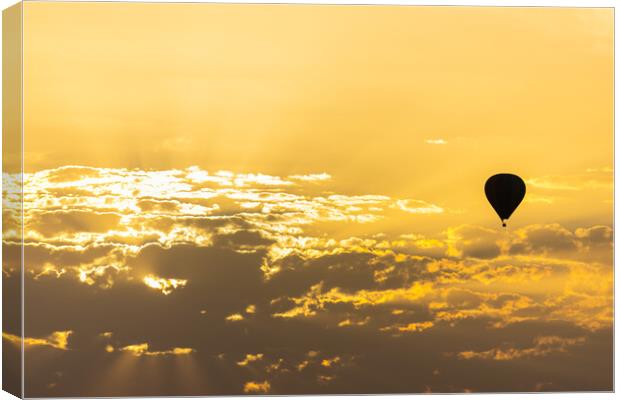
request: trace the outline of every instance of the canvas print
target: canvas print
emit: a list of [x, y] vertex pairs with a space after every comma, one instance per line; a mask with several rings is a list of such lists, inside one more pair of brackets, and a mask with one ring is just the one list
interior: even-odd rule
[[68, 2], [27, 1], [4, 11], [3, 246], [3, 388], [24, 397], [159, 396], [613, 391], [613, 8], [358, 6], [344, 5]]

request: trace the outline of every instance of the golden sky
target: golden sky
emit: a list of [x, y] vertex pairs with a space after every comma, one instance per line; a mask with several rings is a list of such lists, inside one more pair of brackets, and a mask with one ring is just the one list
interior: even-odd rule
[[[196, 166], [211, 171], [220, 169], [281, 175], [327, 172], [336, 178], [341, 190], [416, 197], [455, 208], [475, 208], [480, 202], [480, 187], [486, 178], [496, 172], [514, 172], [528, 179], [541, 178], [577, 180], [580, 186], [587, 170], [612, 167], [613, 92], [612, 9], [269, 5], [54, 3], [33, 2], [25, 4], [25, 90], [26, 171], [68, 165], [162, 169]], [[608, 222], [612, 206], [600, 207], [601, 195], [590, 199], [576, 199], [566, 207], [588, 209], [598, 223]], [[539, 204], [524, 210], [527, 222], [539, 221], [550, 209]], [[476, 218], [484, 218], [488, 211], [485, 205], [476, 212]], [[427, 143], [441, 138], [446, 144]]]
[[[575, 390], [611, 390], [613, 154], [613, 9], [104, 3], [27, 2], [24, 7], [24, 74], [26, 297], [26, 394], [32, 396], [274, 393], [356, 393]], [[484, 180], [498, 172], [515, 172], [526, 181], [527, 195], [505, 230], [483, 195]], [[5, 213], [5, 278], [17, 283], [17, 216]], [[2, 335], [8, 343], [20, 342], [14, 331]], [[86, 360], [101, 367], [75, 369]]]

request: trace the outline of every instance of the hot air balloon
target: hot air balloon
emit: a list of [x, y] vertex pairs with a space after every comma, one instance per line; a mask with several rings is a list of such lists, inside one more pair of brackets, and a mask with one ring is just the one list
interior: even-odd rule
[[517, 175], [506, 173], [502, 173], [491, 176], [486, 182], [484, 187], [486, 196], [488, 200], [502, 221], [502, 226], [506, 227], [506, 221], [512, 214], [524, 198], [526, 191], [526, 187], [524, 181]]

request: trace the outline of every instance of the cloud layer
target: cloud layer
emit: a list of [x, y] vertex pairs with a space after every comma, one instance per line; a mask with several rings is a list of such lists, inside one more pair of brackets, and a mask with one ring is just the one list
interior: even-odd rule
[[[379, 228], [409, 215], [430, 219], [451, 211], [423, 199], [401, 199], [378, 194], [337, 194], [324, 186], [333, 178], [325, 173], [280, 177], [255, 173], [209, 172], [196, 168], [161, 171], [66, 167], [25, 175], [24, 207], [26, 276], [26, 396], [74, 396], [347, 393], [579, 390], [611, 390], [612, 376], [611, 342], [613, 278], [611, 226], [597, 225], [571, 229], [555, 223], [532, 225], [508, 232], [472, 225], [456, 225], [433, 235], [390, 233]], [[17, 215], [5, 213], [4, 277], [7, 285], [18, 285], [19, 247], [16, 237]], [[7, 347], [19, 342], [14, 331], [3, 334]]]

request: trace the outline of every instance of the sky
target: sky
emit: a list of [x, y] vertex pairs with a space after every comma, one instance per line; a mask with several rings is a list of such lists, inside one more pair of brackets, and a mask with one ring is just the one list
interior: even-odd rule
[[[612, 389], [613, 266], [613, 9], [187, 4], [27, 2], [24, 6], [24, 87], [25, 395], [37, 397], [62, 396], [552, 391]], [[484, 197], [484, 181], [499, 171], [519, 174], [527, 184], [526, 198], [504, 227]], [[8, 288], [19, 283], [18, 215], [5, 206], [3, 276]], [[18, 355], [19, 332], [3, 331], [7, 358]], [[17, 183], [14, 176], [4, 175], [5, 188]], [[5, 205], [17, 201], [5, 191]]]

